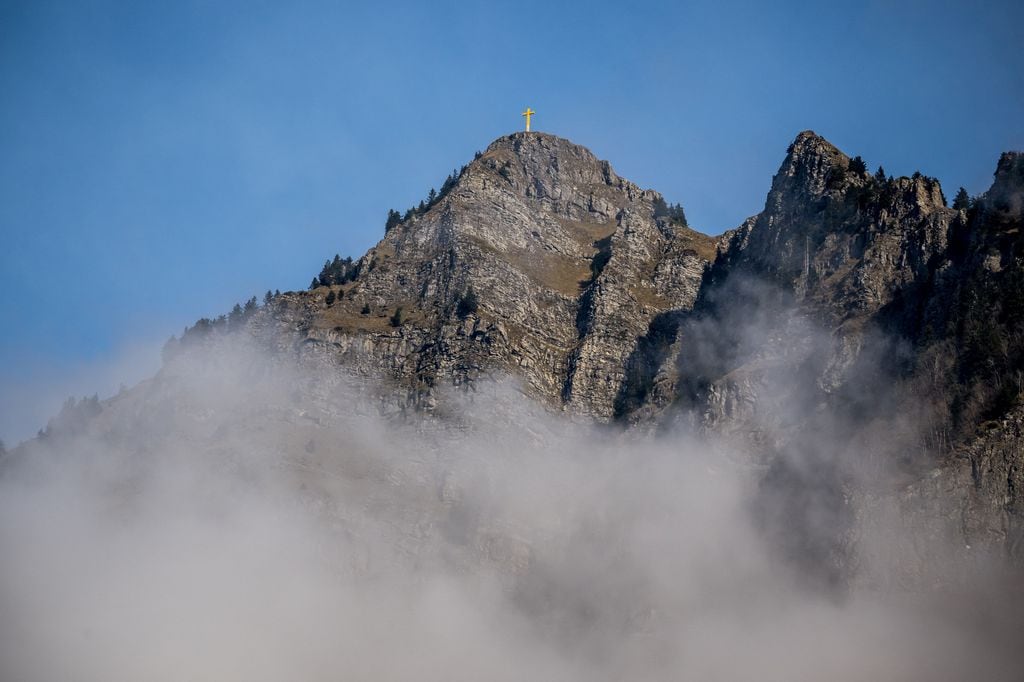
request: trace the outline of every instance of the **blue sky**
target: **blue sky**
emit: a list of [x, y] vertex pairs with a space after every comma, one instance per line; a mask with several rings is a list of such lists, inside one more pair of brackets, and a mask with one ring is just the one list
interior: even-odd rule
[[0, 0], [0, 314], [0, 437], [10, 444], [35, 432], [68, 394], [104, 394], [154, 371], [161, 342], [197, 318], [226, 312], [233, 303], [270, 289], [301, 289], [333, 253], [358, 256], [381, 237], [387, 209], [406, 209], [496, 137], [520, 128], [523, 107], [536, 109], [535, 127], [586, 145], [624, 176], [684, 204], [693, 226], [716, 235], [761, 209], [771, 178], [796, 132], [809, 128], [892, 173], [937, 175], [950, 198], [960, 184], [975, 194], [987, 188], [1000, 151], [1024, 148], [1024, 2], [775, 2], [771, 3], [477, 2], [61, 2]]

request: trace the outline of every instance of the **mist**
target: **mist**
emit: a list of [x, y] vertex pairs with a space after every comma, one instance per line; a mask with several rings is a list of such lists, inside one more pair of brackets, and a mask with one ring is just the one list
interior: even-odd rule
[[[104, 402], [102, 412], [86, 424], [25, 444], [0, 460], [0, 678], [7, 680], [524, 680], [822, 680], [1008, 680], [1020, 677], [1018, 594], [1001, 582], [999, 567], [981, 560], [948, 589], [884, 580], [901, 549], [924, 540], [908, 537], [892, 505], [837, 516], [818, 515], [811, 496], [805, 513], [823, 536], [857, 536], [853, 561], [863, 579], [834, 586], [808, 580], [780, 523], [765, 523], [766, 510], [791, 507], [787, 487], [764, 485], [766, 469], [727, 441], [698, 435], [683, 425], [656, 435], [610, 429], [557, 414], [529, 399], [511, 378], [476, 384], [475, 390], [444, 394], [433, 414], [408, 413], [386, 398], [393, 392], [384, 381], [307, 367], [262, 353], [235, 340], [178, 357], [151, 379]], [[807, 472], [806, 456], [793, 465]]]

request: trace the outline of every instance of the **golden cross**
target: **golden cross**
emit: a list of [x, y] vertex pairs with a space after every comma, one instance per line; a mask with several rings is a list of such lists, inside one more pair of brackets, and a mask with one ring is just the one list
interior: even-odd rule
[[526, 131], [529, 132], [530, 128], [531, 116], [537, 113], [528, 107], [521, 115], [526, 117]]

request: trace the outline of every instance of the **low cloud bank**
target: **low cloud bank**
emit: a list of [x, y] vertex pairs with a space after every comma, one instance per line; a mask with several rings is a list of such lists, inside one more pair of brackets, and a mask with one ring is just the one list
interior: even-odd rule
[[[649, 437], [591, 427], [551, 415], [504, 382], [447, 399], [444, 418], [409, 418], [379, 410], [366, 383], [301, 371], [240, 349], [215, 357], [180, 360], [150, 381], [119, 395], [79, 433], [55, 433], [8, 456], [0, 466], [0, 678], [14, 680], [525, 680], [713, 680], [1016, 679], [1020, 669], [1018, 604], [985, 567], [956, 590], [935, 591], [921, 585], [823, 590], [801, 579], [799, 562], [784, 560], [785, 530], [757, 518], [766, 494], [762, 471], [725, 447], [677, 433]], [[883, 539], [894, 552], [905, 539], [895, 527]]]

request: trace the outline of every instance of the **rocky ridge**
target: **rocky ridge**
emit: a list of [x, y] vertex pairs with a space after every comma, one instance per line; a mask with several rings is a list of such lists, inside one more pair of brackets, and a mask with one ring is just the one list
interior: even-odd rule
[[[846, 543], [817, 545], [800, 500], [803, 488], [832, 490], [821, 511], [842, 527], [850, 498], [899, 493], [919, 511], [931, 508], [968, 545], [1021, 558], [1021, 453], [1013, 433], [1024, 376], [1024, 277], [1020, 243], [1024, 164], [1019, 153], [1001, 157], [992, 189], [967, 208], [948, 209], [939, 181], [919, 174], [900, 178], [874, 173], [810, 130], [796, 137], [771, 185], [763, 211], [715, 240], [659, 214], [660, 195], [624, 180], [583, 147], [544, 133], [518, 133], [497, 139], [427, 209], [393, 225], [344, 283], [278, 296], [246, 323], [254, 339], [280, 353], [297, 354], [313, 366], [335, 363], [366, 377], [391, 376], [386, 403], [401, 408], [436, 409], [439, 388], [472, 385], [480, 376], [511, 374], [549, 405], [588, 417], [646, 426], [679, 424], [729, 441], [768, 468], [767, 487], [782, 486], [796, 507], [764, 510], [764, 517], [791, 528], [798, 556], [818, 555], [828, 581]], [[474, 306], [461, 305], [472, 290]]]
[[[406, 389], [403, 405], [430, 407], [437, 386], [464, 384], [487, 373], [516, 373], [534, 395], [574, 412], [609, 419], [627, 359], [653, 318], [667, 311], [688, 309], [695, 299], [705, 265], [714, 252], [713, 240], [654, 212], [661, 195], [623, 179], [585, 148], [545, 133], [518, 133], [498, 139], [463, 170], [454, 186], [425, 212], [397, 224], [355, 264], [356, 277], [346, 284], [281, 296], [250, 324], [254, 332], [280, 350], [294, 345], [319, 362], [341, 360], [346, 366], [369, 373], [384, 370]], [[475, 310], [459, 315], [459, 302], [471, 289], [479, 302]]]
[[[1024, 274], [1020, 235], [1024, 156], [1004, 153], [997, 167], [994, 185], [967, 209], [947, 209], [939, 182], [929, 177], [893, 178], [869, 172], [819, 136], [806, 131], [797, 137], [772, 184], [764, 211], [723, 237], [718, 257], [709, 269], [694, 305], [665, 336], [673, 342], [636, 380], [651, 387], [627, 415], [635, 421], [684, 421], [702, 432], [729, 437], [773, 469], [767, 480], [784, 481], [791, 498], [800, 499], [799, 490], [832, 486], [838, 499], [901, 490], [902, 518], [942, 518], [944, 531], [973, 553], [1024, 559], [1019, 491], [1024, 483], [1019, 428], [1024, 347], [1022, 341]], [[776, 516], [798, 536], [806, 511], [793, 507]], [[918, 575], [925, 573], [928, 561], [918, 556], [901, 567]], [[837, 506], [826, 513], [848, 514]]]

